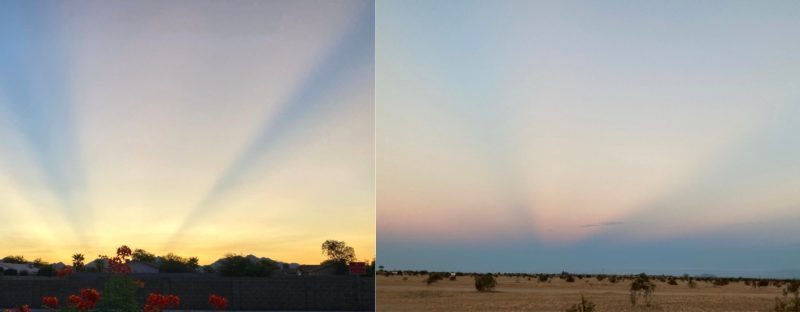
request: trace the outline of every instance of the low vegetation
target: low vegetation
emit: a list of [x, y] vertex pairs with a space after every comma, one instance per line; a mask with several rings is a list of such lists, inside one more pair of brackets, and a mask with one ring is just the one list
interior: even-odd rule
[[646, 306], [650, 306], [653, 300], [653, 296], [656, 286], [645, 273], [640, 273], [636, 278], [631, 285], [630, 290], [630, 300], [632, 305], [636, 305], [639, 297], [641, 297], [645, 300]]
[[595, 304], [588, 300], [582, 295], [581, 296], [581, 300], [578, 304], [573, 304], [571, 307], [566, 309], [565, 312], [594, 312], [595, 310]]
[[480, 292], [485, 292], [492, 291], [496, 286], [497, 282], [495, 278], [492, 274], [483, 274], [474, 276], [475, 284], [475, 288]]

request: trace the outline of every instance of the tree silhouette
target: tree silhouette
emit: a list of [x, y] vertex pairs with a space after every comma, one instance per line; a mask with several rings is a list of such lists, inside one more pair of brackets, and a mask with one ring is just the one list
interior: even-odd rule
[[73, 262], [73, 266], [76, 271], [83, 271], [84, 269], [84, 262], [85, 258], [83, 254], [79, 253], [75, 253], [72, 257]]

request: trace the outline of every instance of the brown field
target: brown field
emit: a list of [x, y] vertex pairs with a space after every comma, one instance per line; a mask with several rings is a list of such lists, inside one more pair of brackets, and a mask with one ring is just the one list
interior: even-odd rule
[[755, 289], [740, 282], [722, 286], [715, 286], [710, 283], [697, 281], [697, 288], [690, 289], [684, 281], [679, 281], [677, 286], [657, 281], [653, 307], [642, 306], [632, 307], [629, 298], [630, 279], [612, 284], [606, 279], [601, 282], [594, 278], [576, 279], [574, 283], [568, 283], [558, 278], [554, 278], [549, 282], [537, 282], [536, 277], [529, 280], [523, 278], [497, 277], [497, 286], [494, 292], [480, 293], [475, 290], [473, 277], [460, 275], [455, 281], [441, 280], [428, 287], [424, 282], [425, 276], [408, 276], [406, 281], [403, 276], [378, 276], [376, 280], [377, 286], [377, 311], [563, 311], [575, 303], [579, 302], [581, 294], [594, 303], [598, 312], [617, 311], [771, 311], [776, 297], [781, 295], [781, 288], [772, 286]]

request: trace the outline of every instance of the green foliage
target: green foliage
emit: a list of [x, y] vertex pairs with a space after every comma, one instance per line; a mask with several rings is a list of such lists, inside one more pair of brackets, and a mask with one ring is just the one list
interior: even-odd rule
[[142, 249], [135, 249], [133, 253], [132, 254], [132, 260], [135, 261], [147, 263], [155, 263], [156, 259], [155, 255], [146, 251]]
[[7, 256], [2, 259], [2, 262], [9, 263], [19, 264], [23, 264], [27, 263], [27, 260], [21, 255], [15, 255], [17, 256], [10, 255], [12, 256]]
[[136, 300], [136, 292], [137, 286], [131, 277], [121, 275], [117, 275], [109, 278], [105, 283], [101, 298], [97, 305], [96, 311], [132, 312], [141, 310]]
[[581, 296], [581, 302], [577, 304], [573, 304], [570, 308], [566, 309], [565, 312], [594, 312], [595, 310], [595, 304], [588, 300], [582, 295]]
[[271, 275], [274, 271], [278, 269], [277, 265], [273, 262], [265, 260], [252, 261], [246, 257], [239, 255], [234, 255], [230, 254], [221, 260], [220, 273], [224, 276], [242, 276], [265, 277]]
[[490, 274], [483, 274], [474, 276], [475, 283], [475, 287], [478, 291], [482, 292], [486, 292], [491, 291], [496, 287], [496, 281], [495, 277]]
[[185, 258], [181, 257], [172, 253], [169, 253], [161, 258], [161, 260], [159, 268], [159, 272], [166, 273], [195, 273], [199, 265], [199, 261], [197, 257]]
[[637, 299], [640, 295], [644, 298], [647, 306], [651, 306], [654, 291], [656, 286], [649, 278], [645, 273], [640, 273], [635, 279], [631, 285], [630, 290], [630, 298], [632, 305], [636, 305]]

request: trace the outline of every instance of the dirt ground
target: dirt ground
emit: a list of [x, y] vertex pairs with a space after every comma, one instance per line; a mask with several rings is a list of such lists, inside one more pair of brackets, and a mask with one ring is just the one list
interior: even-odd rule
[[377, 288], [377, 311], [563, 311], [579, 301], [582, 294], [596, 305], [595, 311], [602, 312], [615, 311], [771, 311], [776, 297], [781, 296], [781, 289], [773, 286], [758, 288], [747, 286], [742, 282], [721, 286], [715, 286], [710, 283], [698, 282], [696, 289], [689, 288], [685, 282], [679, 281], [678, 286], [656, 281], [656, 289], [652, 307], [645, 307], [642, 303], [635, 307], [631, 306], [629, 292], [630, 280], [610, 284], [607, 278], [601, 282], [594, 278], [576, 279], [574, 283], [568, 283], [558, 278], [554, 278], [549, 282], [539, 282], [534, 278], [530, 280], [507, 277], [498, 277], [495, 292], [482, 293], [475, 291], [473, 278], [468, 276], [458, 277], [455, 281], [441, 280], [428, 287], [424, 282], [424, 276], [409, 276], [405, 281], [403, 276], [380, 276], [376, 278]]

